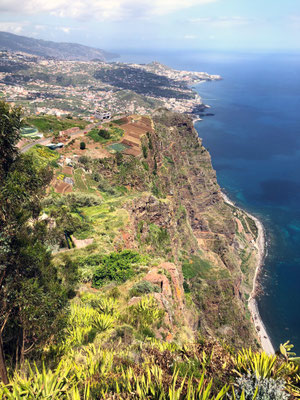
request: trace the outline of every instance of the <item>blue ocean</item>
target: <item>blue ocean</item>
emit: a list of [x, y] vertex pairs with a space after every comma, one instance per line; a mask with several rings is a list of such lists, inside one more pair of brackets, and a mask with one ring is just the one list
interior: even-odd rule
[[196, 123], [196, 128], [205, 145], [211, 153], [213, 165], [216, 170], [219, 184], [233, 201], [262, 220], [266, 230], [267, 242], [267, 254], [260, 278], [263, 292], [258, 299], [259, 310], [274, 347], [278, 348], [280, 343], [289, 340], [295, 345], [296, 352], [300, 356], [300, 54], [264, 54], [200, 53], [179, 52], [173, 53], [151, 53], [145, 54], [132, 54], [122, 57], [121, 61], [146, 62], [156, 60], [178, 69], [201, 71], [221, 75], [223, 80], [200, 84], [195, 87], [205, 103], [211, 106], [210, 112], [214, 114]]

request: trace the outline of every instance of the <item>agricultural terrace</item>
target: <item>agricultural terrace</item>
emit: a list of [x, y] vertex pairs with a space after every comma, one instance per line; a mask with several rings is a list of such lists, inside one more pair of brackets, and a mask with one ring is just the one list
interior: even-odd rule
[[[90, 130], [87, 134], [75, 137], [66, 144], [63, 148], [58, 150], [61, 155], [71, 158], [78, 156], [84, 155], [91, 158], [96, 159], [109, 157], [116, 152], [122, 152], [129, 155], [138, 156], [142, 154], [141, 137], [147, 133], [153, 131], [152, 120], [148, 117], [132, 115], [118, 120], [105, 123]], [[80, 145], [83, 141], [85, 144], [85, 148], [81, 149]]]
[[70, 117], [68, 118], [60, 118], [55, 116], [49, 115], [43, 115], [41, 116], [30, 116], [26, 118], [25, 123], [25, 127], [34, 127], [38, 129], [38, 131], [44, 133], [45, 137], [53, 135], [58, 136], [59, 132], [73, 127], [78, 127], [83, 130], [89, 123], [87, 121]]
[[151, 118], [143, 116], [136, 115], [132, 115], [117, 121], [118, 125], [121, 122], [122, 129], [124, 130], [124, 136], [120, 143], [123, 145], [128, 146], [124, 151], [124, 153], [136, 156], [141, 155], [141, 137], [147, 133], [153, 131], [153, 124]]
[[35, 127], [25, 127], [21, 128], [21, 136], [26, 139], [37, 139], [43, 137], [43, 134], [40, 134], [37, 128]]

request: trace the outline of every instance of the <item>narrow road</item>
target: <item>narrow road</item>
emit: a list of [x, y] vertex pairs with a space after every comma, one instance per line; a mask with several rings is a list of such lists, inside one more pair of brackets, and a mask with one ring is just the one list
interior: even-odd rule
[[24, 147], [20, 149], [20, 153], [24, 153], [34, 146], [34, 145], [38, 144], [45, 145], [51, 143], [51, 138], [41, 138], [24, 146]]
[[[45, 145], [50, 144], [53, 138], [51, 137], [49, 138], [42, 138], [34, 141], [26, 145], [22, 148], [20, 150], [21, 153], [24, 153], [37, 144]], [[99, 124], [98, 122], [97, 124], [93, 124], [93, 126], [92, 127], [88, 129], [84, 129], [70, 134], [70, 139], [68, 140], [72, 140], [72, 138], [78, 137], [84, 135], [84, 132], [88, 132]]]

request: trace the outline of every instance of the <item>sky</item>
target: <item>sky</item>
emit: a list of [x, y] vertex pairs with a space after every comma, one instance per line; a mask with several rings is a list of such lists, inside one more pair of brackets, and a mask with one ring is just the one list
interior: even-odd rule
[[180, 49], [238, 51], [300, 51], [300, 0], [0, 0], [0, 30], [31, 37], [64, 42], [75, 42], [108, 50], [173, 50]]

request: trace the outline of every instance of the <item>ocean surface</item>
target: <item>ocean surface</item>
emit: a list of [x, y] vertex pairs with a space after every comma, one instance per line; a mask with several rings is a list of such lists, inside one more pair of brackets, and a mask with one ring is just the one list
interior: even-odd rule
[[138, 53], [122, 56], [121, 61], [139, 62], [144, 63], [156, 60], [175, 68], [207, 72], [221, 75], [223, 80], [200, 84], [195, 87], [205, 103], [211, 106], [210, 111], [215, 115], [204, 117], [203, 121], [196, 122], [196, 128], [205, 145], [211, 153], [213, 165], [216, 170], [219, 184], [233, 201], [262, 220], [266, 230], [267, 242], [267, 254], [260, 278], [264, 292], [258, 299], [259, 311], [275, 349], [284, 341], [289, 340], [295, 345], [296, 352], [300, 356], [300, 54], [247, 54], [179, 52], [175, 53], [159, 53], [149, 52], [146, 54]]

